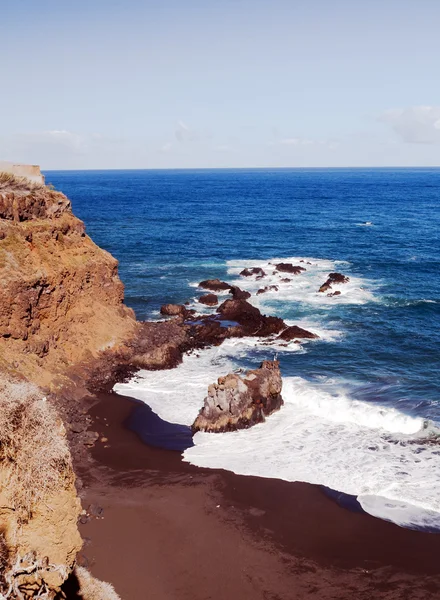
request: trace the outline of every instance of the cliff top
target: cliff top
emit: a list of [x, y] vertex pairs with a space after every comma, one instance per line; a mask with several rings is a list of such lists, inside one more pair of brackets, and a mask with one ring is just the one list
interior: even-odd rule
[[61, 193], [55, 191], [49, 187], [45, 186], [44, 182], [33, 181], [26, 177], [3, 171], [0, 170], [0, 219], [16, 221], [24, 221], [36, 219], [57, 217], [67, 211], [70, 211], [70, 201]]
[[0, 172], [4, 173], [8, 173], [16, 176], [21, 178], [25, 178], [34, 183], [44, 185], [45, 179], [41, 172], [39, 165], [30, 165], [18, 164], [10, 162], [4, 161], [0, 161]]

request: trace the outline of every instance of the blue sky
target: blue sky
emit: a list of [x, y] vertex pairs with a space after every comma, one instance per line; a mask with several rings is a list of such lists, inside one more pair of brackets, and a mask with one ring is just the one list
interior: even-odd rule
[[41, 164], [43, 168], [144, 168], [440, 165], [440, 83], [438, 62], [440, 54], [440, 2], [436, 0], [189, 0], [38, 0], [15, 0], [3, 6], [0, 27], [0, 54], [2, 58], [2, 92], [0, 96], [0, 159]]

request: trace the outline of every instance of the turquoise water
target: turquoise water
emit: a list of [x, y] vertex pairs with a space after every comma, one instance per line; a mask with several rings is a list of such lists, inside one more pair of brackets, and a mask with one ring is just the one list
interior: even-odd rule
[[[260, 309], [296, 323], [307, 324], [321, 334], [321, 340], [305, 345], [299, 352], [277, 350], [284, 376], [292, 379], [292, 394], [314, 403], [311, 419], [329, 418], [318, 397], [321, 392], [334, 399], [342, 420], [359, 420], [358, 425], [376, 428], [386, 443], [402, 443], [401, 439], [389, 441], [393, 428], [383, 430], [367, 410], [393, 409], [415, 420], [397, 429], [402, 435], [413, 434], [417, 417], [428, 421], [433, 430], [440, 421], [439, 343], [440, 327], [440, 169], [305, 169], [297, 170], [132, 171], [46, 172], [47, 181], [66, 193], [72, 201], [74, 213], [86, 222], [87, 230], [96, 243], [110, 251], [120, 262], [120, 275], [126, 286], [126, 300], [140, 319], [157, 318], [161, 303], [190, 301], [200, 293], [194, 285], [205, 278], [237, 279], [240, 265], [255, 261], [266, 264], [275, 258], [300, 257], [313, 263], [307, 274], [309, 286], [301, 289], [300, 278], [282, 293], [260, 298]], [[424, 478], [438, 475], [439, 484], [420, 494], [420, 506], [440, 511], [440, 464], [435, 453], [425, 459], [432, 462], [423, 465], [424, 449], [410, 459], [415, 461], [409, 473], [412, 490], [404, 500], [416, 503], [416, 488], [424, 485]], [[348, 274], [353, 283], [344, 298], [323, 299], [315, 293], [331, 269]], [[234, 355], [234, 365], [249, 366], [271, 353], [267, 348], [250, 346]], [[324, 476], [322, 483], [352, 494], [352, 482], [327, 481]], [[282, 472], [273, 462], [269, 475], [264, 471], [256, 474], [294, 478], [300, 475]], [[186, 417], [170, 416], [171, 407], [165, 417], [183, 423]], [[380, 470], [382, 463], [376, 447], [376, 468]], [[381, 494], [367, 487], [363, 495]], [[245, 467], [236, 464], [232, 470], [242, 472]], [[342, 407], [341, 396], [352, 404]], [[190, 454], [196, 464], [203, 459]], [[355, 443], [346, 432], [347, 438], [347, 445]]]

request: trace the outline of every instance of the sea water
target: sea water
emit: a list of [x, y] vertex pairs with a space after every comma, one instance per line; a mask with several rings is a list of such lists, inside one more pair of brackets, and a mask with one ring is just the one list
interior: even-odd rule
[[[264, 359], [279, 358], [282, 372], [284, 406], [264, 422], [248, 430], [221, 434], [196, 433], [193, 446], [184, 451], [183, 459], [199, 466], [228, 469], [237, 473], [315, 483], [356, 497], [365, 511], [404, 526], [434, 529], [440, 528], [440, 398], [439, 366], [440, 306], [440, 169], [284, 169], [268, 170], [48, 172], [47, 179], [71, 198], [75, 214], [84, 220], [91, 238], [119, 259], [121, 277], [126, 286], [126, 301], [141, 319], [158, 319], [161, 303], [190, 301], [202, 314], [214, 311], [197, 303], [199, 280], [218, 277], [255, 293], [261, 287], [274, 284], [280, 289], [250, 299], [260, 310], [319, 334], [319, 339], [285, 345], [252, 338], [228, 340], [222, 345], [185, 356], [181, 367], [165, 372], [140, 372], [127, 384], [117, 386], [118, 392], [144, 400], [159, 417], [174, 424], [191, 425], [201, 407], [209, 384], [232, 370], [254, 368]], [[317, 291], [332, 270], [350, 276], [349, 283], [332, 287], [342, 293], [332, 298]], [[307, 268], [299, 277], [276, 273], [273, 264], [282, 261]], [[260, 265], [267, 274], [263, 281], [239, 276], [241, 269]]]

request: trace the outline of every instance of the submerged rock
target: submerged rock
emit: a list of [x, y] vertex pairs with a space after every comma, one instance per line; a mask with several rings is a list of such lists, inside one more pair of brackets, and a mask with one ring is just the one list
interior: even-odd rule
[[199, 287], [202, 288], [214, 291], [225, 291], [230, 289], [231, 285], [216, 278], [216, 279], [205, 280], [199, 283]]
[[292, 265], [291, 263], [279, 263], [275, 265], [275, 267], [276, 271], [289, 273], [294, 275], [298, 275], [307, 270], [304, 267]]
[[281, 395], [282, 381], [278, 361], [264, 361], [258, 369], [248, 371], [244, 377], [232, 373], [218, 379], [218, 382], [209, 386], [207, 396], [204, 401], [204, 405], [194, 423], [192, 427], [193, 431], [222, 432], [246, 428], [264, 421], [266, 417], [282, 406], [283, 400]]
[[269, 291], [277, 291], [279, 290], [278, 286], [274, 285], [269, 285], [271, 286], [265, 286], [265, 287], [258, 290], [256, 294], [259, 295], [260, 295]]
[[206, 295], [202, 295], [199, 299], [198, 302], [204, 304], [208, 306], [216, 306], [218, 303], [218, 296], [214, 294], [204, 294]]
[[324, 284], [319, 288], [319, 292], [323, 293], [331, 289], [333, 284], [343, 284], [349, 282], [349, 277], [345, 276], [340, 273], [334, 272], [329, 274], [328, 278]]
[[248, 277], [255, 275], [257, 276], [257, 279], [259, 279], [266, 276], [265, 272], [262, 268], [258, 267], [255, 267], [251, 268], [247, 268], [241, 271], [240, 274], [241, 276]]
[[320, 336], [309, 331], [295, 325], [296, 326], [291, 326], [286, 329], [279, 335], [277, 339], [280, 339], [286, 341], [290, 341], [296, 339], [316, 339]]

